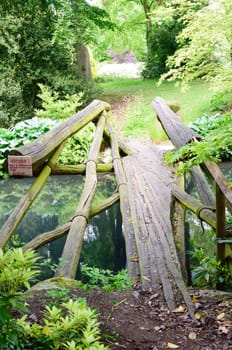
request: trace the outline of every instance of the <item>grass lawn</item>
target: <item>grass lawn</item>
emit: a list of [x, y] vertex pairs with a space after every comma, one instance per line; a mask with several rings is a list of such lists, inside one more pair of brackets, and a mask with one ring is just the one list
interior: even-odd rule
[[213, 92], [209, 90], [207, 85], [200, 82], [193, 83], [188, 91], [184, 92], [178, 87], [176, 87], [174, 83], [164, 82], [161, 86], [157, 86], [156, 81], [152, 80], [118, 78], [113, 79], [113, 80], [101, 83], [100, 86], [103, 92], [100, 98], [109, 102], [122, 96], [133, 97], [127, 107], [125, 112], [124, 135], [130, 137], [145, 137], [149, 136], [153, 141], [158, 142], [165, 139], [164, 133], [155, 116], [155, 113], [151, 105], [153, 100], [157, 95], [167, 100], [176, 100], [180, 105], [180, 115], [182, 120], [186, 123], [192, 121], [209, 110], [209, 105]]

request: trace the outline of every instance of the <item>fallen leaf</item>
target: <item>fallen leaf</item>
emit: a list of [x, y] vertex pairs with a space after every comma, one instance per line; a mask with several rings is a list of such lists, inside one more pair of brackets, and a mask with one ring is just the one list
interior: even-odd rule
[[172, 311], [175, 313], [182, 313], [186, 311], [186, 307], [181, 305], [180, 306]]
[[195, 318], [195, 319], [199, 320], [201, 317], [202, 316], [201, 313], [197, 312], [197, 314], [196, 312], [194, 316]]
[[193, 303], [197, 303], [199, 301], [197, 297], [195, 296], [194, 295], [191, 299]]
[[221, 313], [218, 315], [217, 316], [217, 320], [220, 320], [224, 318], [225, 317], [225, 313], [223, 313], [225, 312]]
[[175, 344], [168, 342], [167, 345], [168, 348], [174, 349], [179, 348], [179, 346]]
[[189, 339], [194, 340], [197, 338], [197, 334], [194, 332], [190, 332], [188, 336]]
[[222, 325], [220, 325], [218, 329], [218, 332], [221, 333], [228, 334], [229, 330], [229, 329]]
[[160, 328], [159, 326], [155, 326], [154, 328], [157, 332], [158, 330], [159, 332]]

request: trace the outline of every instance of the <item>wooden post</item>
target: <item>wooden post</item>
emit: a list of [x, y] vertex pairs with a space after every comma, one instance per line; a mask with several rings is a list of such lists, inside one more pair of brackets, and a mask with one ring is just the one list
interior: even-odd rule
[[62, 254], [62, 261], [59, 265], [55, 275], [58, 276], [62, 276], [68, 278], [75, 278], [81, 252], [84, 236], [85, 231], [88, 221], [90, 213], [91, 204], [95, 194], [97, 183], [96, 163], [102, 140], [105, 123], [105, 112], [103, 112], [102, 116], [99, 118], [94, 138], [89, 152], [88, 159], [86, 163], [86, 176], [84, 188], [71, 225]]
[[[223, 240], [225, 237], [225, 197], [222, 191], [216, 182], [216, 234], [217, 240]], [[223, 266], [225, 262], [225, 243], [221, 241], [222, 242], [217, 242], [217, 260], [221, 262]]]
[[[177, 249], [177, 252], [180, 263], [182, 274], [185, 281], [186, 283], [187, 279], [186, 256], [186, 252], [185, 231], [185, 207], [181, 202], [177, 201], [175, 196], [173, 195], [172, 194], [171, 211], [171, 220], [174, 237], [175, 244]], [[183, 191], [184, 191], [185, 180], [183, 175], [177, 179], [180, 186]]]

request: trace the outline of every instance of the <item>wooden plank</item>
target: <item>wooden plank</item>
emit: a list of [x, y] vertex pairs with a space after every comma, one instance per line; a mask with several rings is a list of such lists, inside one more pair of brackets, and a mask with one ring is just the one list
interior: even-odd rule
[[228, 180], [226, 178], [220, 169], [215, 163], [211, 162], [206, 162], [204, 163], [208, 170], [210, 174], [214, 180], [217, 184], [220, 189], [229, 203], [231, 206], [232, 204], [232, 189], [230, 188]]
[[[178, 201], [176, 199], [174, 195], [172, 193], [172, 198], [170, 208], [170, 215], [175, 244], [177, 251], [178, 257], [180, 264], [183, 277], [185, 282], [187, 283], [188, 281], [188, 275], [186, 263], [186, 254], [187, 256], [186, 247], [186, 238], [185, 229], [186, 213], [186, 209], [184, 205]], [[177, 180], [178, 184], [178, 188], [181, 188], [183, 191], [185, 187], [185, 179], [183, 175], [179, 176]]]
[[[189, 295], [183, 280], [173, 238], [170, 217], [171, 186], [174, 181], [172, 177], [168, 175], [166, 167], [162, 167], [161, 159], [157, 156], [154, 157], [155, 152], [145, 150], [146, 148], [142, 146], [141, 151], [136, 153], [129, 157], [124, 158], [123, 162], [129, 184], [134, 181], [132, 188], [130, 201], [135, 202], [140, 212], [135, 214], [140, 217], [141, 225], [141, 229], [139, 233], [136, 237], [140, 235], [140, 240], [146, 242], [149, 256], [149, 258], [140, 261], [140, 265], [149, 263], [150, 274], [151, 278], [151, 284], [157, 286], [157, 283], [162, 283], [163, 291], [168, 307], [172, 310], [176, 307], [175, 298], [176, 293], [181, 294], [193, 318], [194, 309]], [[139, 219], [134, 219], [135, 224]], [[140, 241], [137, 245], [139, 250]], [[136, 227], [135, 232], [139, 230]], [[152, 277], [155, 277], [155, 282]]]
[[[75, 165], [61, 165], [57, 166], [52, 170], [52, 174], [60, 175], [65, 174], [84, 174], [86, 170], [86, 164], [79, 164]], [[103, 164], [105, 163], [97, 163], [97, 166], [96, 171], [99, 172], [112, 172], [113, 170], [113, 164], [111, 163]]]
[[214, 206], [216, 205], [215, 201], [215, 197], [203, 172], [200, 166], [195, 166], [190, 170], [190, 174], [195, 187], [198, 193], [201, 200], [205, 205], [210, 206]]
[[112, 127], [111, 123], [107, 120], [106, 131], [110, 138], [113, 163], [116, 179], [118, 185], [118, 189], [120, 197], [120, 208], [122, 216], [123, 224], [123, 231], [125, 240], [127, 260], [127, 267], [129, 275], [133, 280], [137, 280], [140, 275], [140, 272], [138, 260], [138, 252], [136, 244], [133, 226], [132, 224], [131, 209], [128, 198], [127, 178], [125, 174], [120, 155], [119, 150], [118, 138]]
[[[176, 148], [179, 148], [192, 141], [193, 140], [200, 140], [201, 136], [197, 134], [184, 124], [177, 116], [168, 106], [164, 100], [157, 96], [153, 102], [153, 106], [156, 112], [158, 118], [168, 137]], [[215, 205], [214, 196], [213, 192], [205, 178], [205, 175], [199, 166], [191, 169], [190, 173], [192, 177], [194, 183], [202, 201], [207, 205]]]
[[197, 199], [193, 197], [187, 193], [177, 186], [173, 185], [172, 189], [172, 193], [179, 202], [196, 214], [201, 219], [208, 223], [211, 227], [216, 228], [216, 216], [214, 212], [216, 209], [216, 207], [212, 207], [204, 205], [204, 204]]

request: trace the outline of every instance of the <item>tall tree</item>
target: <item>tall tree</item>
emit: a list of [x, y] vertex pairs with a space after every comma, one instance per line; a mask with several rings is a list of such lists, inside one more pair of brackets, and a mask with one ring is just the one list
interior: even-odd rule
[[2, 0], [0, 4], [0, 72], [1, 76], [0, 91], [0, 126], [7, 126], [18, 120], [30, 117], [37, 104], [38, 83], [43, 83], [58, 91], [61, 96], [78, 92], [82, 89], [79, 72], [76, 63], [76, 49], [78, 45], [88, 43], [93, 38], [95, 26], [107, 27], [111, 25], [108, 17], [105, 11], [95, 6], [90, 6], [85, 0], [74, 0], [70, 1], [62, 0]]
[[187, 84], [195, 79], [200, 79], [211, 82], [213, 86], [219, 88], [232, 87], [232, 83], [231, 79], [232, 73], [232, 62], [231, 58], [232, 46], [232, 4], [230, 0], [221, 0], [212, 2], [205, 7], [194, 13], [188, 17], [188, 21], [186, 26], [178, 37], [178, 41], [182, 47], [168, 60], [169, 72], [163, 76], [163, 79], [176, 80], [181, 80], [183, 86], [187, 86]]

